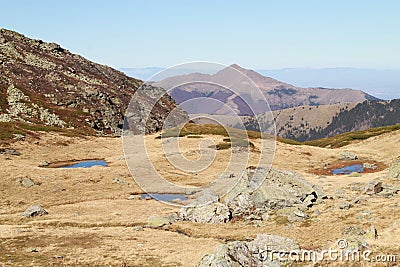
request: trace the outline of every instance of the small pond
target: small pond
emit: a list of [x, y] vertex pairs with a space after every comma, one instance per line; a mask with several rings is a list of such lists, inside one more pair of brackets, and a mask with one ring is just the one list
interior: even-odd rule
[[141, 195], [142, 199], [145, 199], [149, 197], [156, 200], [168, 202], [171, 202], [175, 200], [179, 200], [183, 201], [187, 200], [186, 196], [185, 195], [177, 194], [143, 194]]
[[76, 168], [90, 168], [96, 166], [100, 166], [104, 167], [108, 165], [107, 164], [105, 160], [88, 160], [86, 161], [82, 161], [65, 166], [61, 166], [58, 168], [69, 168], [67, 169]]
[[359, 164], [355, 164], [355, 165], [346, 166], [341, 168], [337, 168], [332, 170], [332, 173], [335, 175], [350, 174], [354, 172], [360, 173], [364, 172], [364, 170], [363, 165]]

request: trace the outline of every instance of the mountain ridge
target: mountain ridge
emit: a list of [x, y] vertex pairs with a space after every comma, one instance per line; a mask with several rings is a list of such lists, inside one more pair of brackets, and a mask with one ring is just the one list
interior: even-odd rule
[[[243, 86], [236, 88], [239, 91], [240, 95], [234, 93], [218, 86], [218, 84], [231, 84], [235, 86], [241, 82], [250, 82], [244, 77], [237, 77], [233, 71], [234, 69], [247, 76], [260, 90], [272, 110], [276, 110], [299, 106], [309, 105], [313, 106], [349, 102], [362, 102], [366, 100], [380, 100], [360, 90], [348, 89], [338, 89], [315, 87], [317, 88], [305, 88], [294, 86], [260, 74], [252, 70], [245, 69], [236, 64], [230, 66], [221, 70], [214, 74], [203, 76], [216, 85], [204, 84], [200, 85], [189, 84], [197, 80], [199, 74], [189, 74], [170, 77], [154, 83], [155, 85], [171, 89], [170, 94], [175, 100], [179, 104], [188, 100], [194, 97], [208, 97], [213, 98], [226, 104], [240, 115], [253, 115], [263, 113], [268, 111], [268, 107], [259, 103], [265, 100], [261, 96], [256, 97]], [[256, 107], [252, 114], [247, 114], [248, 108], [244, 102], [247, 101], [251, 107]], [[223, 108], [214, 110], [211, 113], [223, 115]], [[186, 110], [189, 114], [197, 113], [197, 110], [190, 107]], [[181, 85], [174, 88], [170, 88], [177, 84]]]
[[[47, 43], [41, 40], [34, 40], [16, 32], [0, 28], [0, 123], [18, 122], [35, 125], [40, 125], [71, 129], [97, 135], [120, 135], [123, 127], [125, 111], [136, 91], [143, 85], [142, 81], [127, 76], [121, 72], [104, 65], [92, 62], [79, 55], [74, 54], [54, 43]], [[141, 110], [152, 108], [153, 112], [147, 122], [147, 132], [154, 132], [160, 130], [162, 126], [162, 121], [176, 105], [172, 98], [161, 88], [145, 85], [142, 99], [133, 103], [133, 113], [140, 115]], [[162, 95], [160, 101], [153, 100], [153, 95]], [[180, 115], [185, 119], [186, 114], [182, 111]]]

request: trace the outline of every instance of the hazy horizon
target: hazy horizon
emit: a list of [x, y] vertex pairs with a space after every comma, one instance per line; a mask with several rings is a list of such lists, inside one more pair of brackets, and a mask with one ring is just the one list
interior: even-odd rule
[[[386, 100], [395, 99], [400, 99], [400, 70], [388, 70], [370, 69], [352, 68], [339, 67], [335, 68], [323, 68], [319, 69], [311, 68], [294, 68], [272, 69], [252, 69], [261, 74], [298, 87], [308, 87], [345, 88], [361, 90], [378, 98]], [[161, 67], [146, 67], [144, 68], [117, 68], [129, 76], [140, 79], [145, 81], [151, 78], [155, 74], [165, 69]], [[185, 70], [185, 73], [201, 72], [197, 70]], [[180, 75], [184, 73], [176, 73], [173, 75]], [[213, 74], [211, 71], [206, 73]]]

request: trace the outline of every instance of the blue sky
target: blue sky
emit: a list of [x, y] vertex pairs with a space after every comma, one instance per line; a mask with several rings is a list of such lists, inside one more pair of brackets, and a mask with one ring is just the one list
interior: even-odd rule
[[225, 64], [237, 63], [248, 68], [259, 69], [349, 67], [383, 69], [400, 69], [400, 1], [343, 1], [339, 0], [331, 1], [199, 1], [117, 1], [61, 1], [4, 1], [1, 5], [0, 27], [15, 30], [30, 37], [59, 43], [71, 51], [82, 55], [94, 61], [118, 68], [122, 67], [169, 66], [190, 61], [213, 61]]

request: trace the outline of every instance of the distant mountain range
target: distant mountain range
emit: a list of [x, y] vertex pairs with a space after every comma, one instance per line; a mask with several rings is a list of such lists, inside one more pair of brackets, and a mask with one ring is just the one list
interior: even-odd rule
[[[362, 90], [381, 99], [393, 99], [400, 98], [400, 70], [387, 70], [337, 67], [339, 68], [323, 68], [319, 69], [307, 68], [297, 68], [275, 69], [270, 70], [266, 69], [255, 69], [255, 71], [263, 75], [300, 87], [315, 87], [338, 88], [349, 88]], [[166, 69], [165, 68], [155, 67], [148, 68], [121, 68], [121, 70], [129, 76], [143, 80], [148, 80], [155, 74]], [[188, 70], [184, 73], [199, 72], [196, 70]], [[183, 74], [176, 72], [174, 76]], [[216, 72], [208, 74], [215, 74]]]
[[[245, 69], [239, 66], [234, 64], [213, 74], [209, 74], [195, 73], [170, 77], [154, 83], [154, 85], [165, 88], [178, 104], [184, 103], [180, 106], [190, 114], [203, 113], [221, 115], [227, 114], [226, 105], [237, 114], [250, 116], [267, 112], [269, 108], [265, 103], [265, 99], [267, 100], [271, 109], [276, 110], [307, 105], [314, 106], [341, 103], [360, 102], [367, 100], [378, 100], [378, 99], [359, 90], [347, 89], [311, 88], [303, 88], [294, 86], [262, 75], [254, 71]], [[205, 98], [195, 105], [190, 104], [186, 106], [185, 101], [189, 100], [195, 98]], [[236, 92], [220, 86], [228, 84], [235, 88]], [[219, 103], [211, 105], [207, 98], [216, 99]], [[239, 74], [244, 73], [251, 81]], [[259, 89], [259, 90], [252, 84], [254, 83]]]

